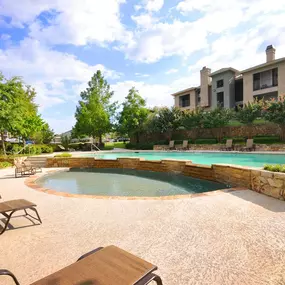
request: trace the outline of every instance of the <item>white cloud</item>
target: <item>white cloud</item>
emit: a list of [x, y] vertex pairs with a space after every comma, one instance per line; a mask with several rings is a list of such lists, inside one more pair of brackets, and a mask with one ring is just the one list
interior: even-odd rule
[[[83, 45], [94, 42], [100, 44], [117, 41], [126, 41], [131, 37], [130, 33], [126, 31], [120, 20], [120, 5], [126, 2], [123, 0], [109, 0], [99, 1], [87, 0], [83, 1], [73, 0], [43, 0], [39, 1], [29, 0], [22, 0], [20, 6], [17, 1], [3, 0], [0, 15], [8, 16], [12, 18], [12, 25], [23, 28], [26, 23], [30, 31], [30, 36], [36, 39], [52, 44], [64, 44]], [[41, 20], [44, 16], [37, 18], [42, 12], [50, 12], [46, 16], [46, 21], [48, 25]]]
[[[42, 45], [38, 41], [27, 38], [21, 42], [19, 46], [13, 46], [6, 50], [0, 50], [0, 69], [8, 76], [18, 75], [22, 76], [25, 82], [35, 87], [38, 94], [37, 101], [41, 109], [49, 107], [53, 105], [62, 103], [67, 100], [73, 100], [78, 94], [73, 91], [75, 90], [66, 85], [73, 85], [77, 86], [80, 82], [86, 84], [91, 77], [98, 69], [102, 71], [106, 77], [116, 79], [120, 78], [121, 74], [113, 70], [109, 70], [103, 64], [90, 65], [77, 59], [74, 55], [59, 52]], [[69, 82], [69, 84], [64, 83]]]
[[0, 36], [0, 40], [6, 41], [10, 39], [12, 37], [8, 34], [3, 34]]
[[165, 74], [169, 75], [170, 74], [176, 73], [180, 70], [176, 69], [172, 68], [174, 69], [171, 69], [165, 72]]
[[152, 25], [158, 21], [158, 19], [154, 17], [150, 14], [140, 14], [142, 15], [135, 16], [131, 16], [132, 19], [136, 24], [139, 27], [147, 29], [152, 27]]
[[149, 74], [135, 73], [135, 76], [140, 77], [149, 77], [150, 75]]
[[160, 10], [163, 6], [164, 4], [164, 0], [145, 0], [146, 4], [145, 6], [146, 10], [156, 12]]

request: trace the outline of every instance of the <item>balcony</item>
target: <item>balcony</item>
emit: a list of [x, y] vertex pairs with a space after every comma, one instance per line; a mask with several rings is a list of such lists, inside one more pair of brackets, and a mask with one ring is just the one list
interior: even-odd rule
[[[253, 74], [253, 91], [256, 91], [260, 90], [273, 88], [278, 86], [278, 69], [276, 68], [269, 70], [259, 73]], [[275, 91], [274, 89], [273, 89], [268, 92]]]

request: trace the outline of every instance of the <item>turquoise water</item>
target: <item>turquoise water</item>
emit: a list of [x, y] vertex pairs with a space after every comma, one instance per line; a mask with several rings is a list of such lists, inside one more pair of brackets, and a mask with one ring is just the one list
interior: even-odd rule
[[42, 187], [73, 194], [81, 194], [105, 196], [124, 196], [151, 197], [175, 195], [184, 195], [194, 193], [199, 193], [228, 188], [223, 184], [170, 173], [163, 173], [125, 169], [87, 169], [83, 170], [73, 169], [72, 170], [50, 174], [42, 177], [35, 182]]
[[141, 152], [115, 153], [93, 154], [83, 154], [80, 156], [89, 157], [93, 157], [105, 159], [115, 159], [119, 157], [139, 157], [144, 158], [147, 160], [177, 159], [182, 160], [191, 160], [193, 163], [210, 165], [218, 163], [239, 165], [246, 166], [261, 167], [265, 164], [285, 164], [285, 154], [266, 154], [244, 153], [211, 153], [207, 152], [201, 153], [177, 152]]

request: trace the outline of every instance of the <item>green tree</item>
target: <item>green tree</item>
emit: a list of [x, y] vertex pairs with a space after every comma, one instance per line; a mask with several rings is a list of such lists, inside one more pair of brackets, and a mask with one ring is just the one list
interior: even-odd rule
[[182, 121], [182, 125], [183, 125], [185, 129], [194, 131], [193, 132], [193, 138], [194, 140], [197, 138], [199, 130], [202, 128], [203, 124], [203, 116], [204, 112], [202, 108], [196, 108], [196, 109], [188, 111], [184, 111], [184, 115]]
[[0, 133], [2, 144], [2, 148], [5, 155], [6, 153], [4, 137], [4, 133], [7, 132], [14, 134], [17, 134], [23, 127], [24, 118], [27, 110], [26, 99], [27, 95], [24, 89], [22, 80], [18, 77], [13, 77], [10, 79], [6, 79], [0, 72]]
[[279, 125], [279, 126], [281, 130], [281, 137], [282, 141], [285, 141], [285, 95], [284, 95], [279, 98], [279, 101], [274, 101], [276, 100], [270, 101], [265, 103], [265, 105], [263, 109], [263, 115], [266, 120], [274, 123]]
[[123, 104], [123, 109], [119, 115], [118, 124], [118, 130], [120, 134], [126, 134], [130, 137], [134, 135], [136, 136], [136, 142], [139, 143], [139, 136], [143, 129], [149, 112], [146, 107], [146, 103], [144, 99], [140, 96], [137, 90], [134, 87], [129, 90], [129, 94], [125, 97], [125, 101]]
[[44, 122], [43, 123], [40, 130], [36, 132], [32, 135], [32, 139], [37, 143], [40, 144], [45, 143], [43, 144], [48, 144], [53, 140], [54, 136], [55, 135], [53, 130], [50, 127], [48, 123]]
[[227, 108], [218, 107], [210, 111], [204, 111], [202, 121], [203, 121], [202, 126], [205, 128], [210, 128], [214, 137], [216, 137], [219, 143], [221, 140], [223, 135], [222, 132], [222, 128], [228, 125], [229, 121], [233, 118], [233, 112], [232, 110]]
[[152, 115], [152, 119], [150, 123], [149, 124], [149, 130], [153, 132], [166, 133], [169, 140], [171, 140], [174, 131], [178, 130], [183, 128], [182, 124], [183, 120], [183, 113], [179, 108], [173, 107], [170, 108], [164, 107], [162, 108], [155, 109], [153, 114]]
[[76, 109], [75, 117], [76, 119], [76, 123], [72, 131], [72, 136], [79, 137], [85, 135], [90, 136], [94, 138], [99, 137], [100, 144], [102, 141], [102, 135], [112, 130], [112, 119], [114, 115], [116, 107], [116, 103], [111, 103], [110, 101], [113, 95], [109, 85], [99, 70], [98, 70], [91, 79], [88, 83], [88, 87], [80, 94], [81, 98]]
[[61, 135], [61, 139], [62, 145], [63, 145], [66, 150], [71, 142], [71, 137], [66, 135], [62, 136]]
[[239, 107], [237, 113], [236, 111], [235, 117], [238, 121], [248, 126], [248, 137], [251, 138], [252, 136], [252, 128], [254, 121], [255, 120], [261, 116], [262, 104], [262, 102], [254, 101], [255, 102], [250, 102], [246, 104], [241, 108], [242, 107]]

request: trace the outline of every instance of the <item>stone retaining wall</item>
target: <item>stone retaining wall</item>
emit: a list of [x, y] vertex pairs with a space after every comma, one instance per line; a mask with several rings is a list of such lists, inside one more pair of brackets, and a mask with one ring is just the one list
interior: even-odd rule
[[120, 158], [112, 160], [79, 157], [77, 158], [48, 158], [46, 167], [58, 167], [81, 168], [123, 168], [162, 172], [171, 172], [178, 173], [196, 178], [220, 182], [233, 187], [242, 187], [256, 191], [281, 200], [285, 200], [285, 173], [275, 173], [259, 169], [233, 165], [218, 164], [210, 165], [212, 166], [194, 164], [188, 160], [165, 160], [157, 161], [145, 160], [141, 158]]
[[[226, 145], [218, 144], [189, 144], [188, 146], [189, 150], [219, 150]], [[257, 151], [285, 151], [285, 144], [274, 144], [270, 145], [260, 144], [255, 144], [256, 150]], [[153, 150], [168, 150], [170, 146], [166, 145], [154, 145]], [[176, 145], [174, 146], [178, 149], [182, 149], [182, 145]]]

